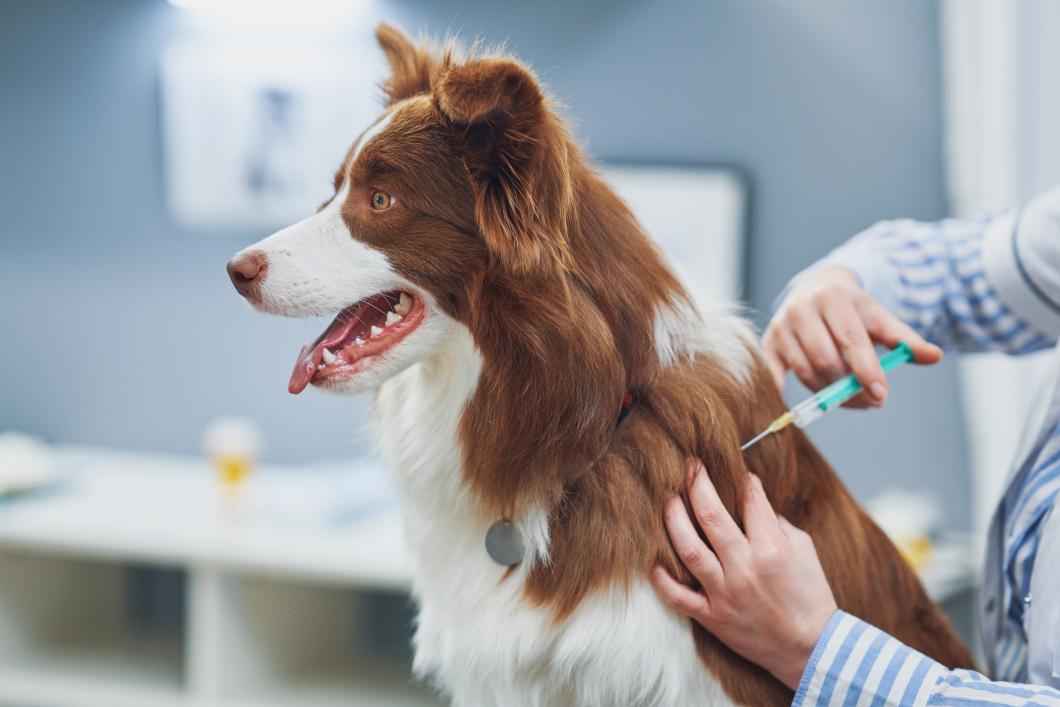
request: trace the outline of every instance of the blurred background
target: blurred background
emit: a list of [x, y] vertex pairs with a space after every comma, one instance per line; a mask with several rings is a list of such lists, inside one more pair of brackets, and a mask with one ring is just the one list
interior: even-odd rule
[[[746, 302], [760, 326], [787, 280], [844, 240], [882, 218], [934, 219], [1012, 205], [1060, 181], [1060, 49], [1046, 38], [1060, 11], [1048, 1], [825, 0], [593, 0], [496, 3], [483, 0], [8, 0], [0, 5], [0, 291], [0, 429], [24, 433], [0, 445], [0, 483], [9, 474], [8, 496], [0, 489], [0, 704], [346, 704], [431, 704], [434, 698], [407, 680], [407, 578], [391, 496], [372, 452], [370, 400], [286, 393], [286, 381], [300, 344], [318, 334], [322, 323], [254, 314], [233, 291], [223, 267], [233, 252], [304, 215], [330, 195], [329, 177], [349, 144], [378, 113], [383, 65], [371, 35], [380, 19], [436, 37], [449, 33], [503, 43], [534, 68], [565, 109], [583, 146], [608, 169], [636, 209], [662, 187], [710, 206], [677, 219], [641, 214], [672, 255], [690, 254], [683, 275], [702, 291]], [[979, 540], [1000, 485], [1025, 401], [1011, 390], [1031, 388], [1040, 363], [950, 359], [936, 368], [899, 371], [885, 411], [834, 414], [811, 434], [857, 498], [891, 519], [895, 503], [908, 511], [897, 525], [936, 547], [936, 595], [971, 638], [970, 604]], [[203, 452], [223, 471], [261, 457], [268, 472], [218, 485]], [[792, 383], [786, 395], [793, 402], [806, 392]]]

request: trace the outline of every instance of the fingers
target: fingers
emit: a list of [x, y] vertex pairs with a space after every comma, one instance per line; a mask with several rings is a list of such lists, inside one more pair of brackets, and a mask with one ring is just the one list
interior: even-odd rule
[[657, 592], [666, 604], [679, 613], [702, 621], [709, 612], [709, 599], [702, 593], [694, 590], [673, 578], [664, 568], [657, 566], [652, 571], [650, 576], [651, 582]]
[[723, 581], [723, 569], [717, 557], [699, 536], [680, 498], [674, 497], [668, 501], [664, 509], [664, 521], [673, 546], [680, 560], [698, 581], [706, 588], [718, 585]]
[[869, 409], [881, 406], [869, 393], [863, 390], [852, 398], [842, 404], [842, 407], [856, 409]]
[[919, 364], [935, 364], [944, 356], [941, 348], [928, 342], [909, 326], [897, 318], [875, 301], [869, 300], [865, 306], [864, 317], [868, 332], [871, 337], [889, 347], [895, 347], [899, 341], [903, 341], [911, 347], [914, 355], [914, 361]]
[[688, 492], [692, 508], [701, 529], [713, 548], [723, 568], [734, 564], [738, 564], [747, 546], [747, 539], [725, 507], [701, 463], [695, 462], [696, 472]]
[[744, 525], [747, 537], [751, 545], [762, 544], [773, 544], [780, 534], [780, 529], [777, 516], [766, 495], [760, 477], [751, 473], [748, 482], [748, 491], [743, 510]]
[[782, 391], [784, 386], [784, 381], [787, 368], [771, 347], [766, 344], [766, 340], [764, 337], [763, 342], [763, 351], [765, 360], [771, 376], [778, 391]]
[[942, 350], [927, 341], [868, 295], [853, 274], [841, 268], [832, 267], [811, 274], [792, 290], [763, 335], [763, 345], [770, 371], [776, 381], [780, 382], [788, 368], [810, 389], [819, 390], [851, 370], [865, 388], [865, 393], [847, 403], [847, 407], [868, 407], [882, 403], [887, 396], [888, 384], [875, 349], [876, 343], [894, 347], [900, 339], [912, 347], [915, 362], [922, 364], [936, 363], [942, 356]]
[[881, 403], [885, 400], [888, 388], [885, 374], [879, 362], [875, 349], [864, 322], [852, 303], [849, 299], [827, 299], [821, 303], [821, 310], [831, 338], [838, 347], [844, 359], [875, 403]]
[[808, 306], [796, 306], [791, 309], [789, 316], [794, 336], [811, 366], [815, 380], [824, 384], [842, 376], [846, 368], [833, 336], [821, 314], [820, 309]]
[[810, 363], [793, 333], [787, 328], [777, 328], [772, 333], [771, 339], [775, 355], [781, 362], [785, 370], [792, 370], [802, 383], [813, 390], [823, 386], [817, 385], [817, 377]]

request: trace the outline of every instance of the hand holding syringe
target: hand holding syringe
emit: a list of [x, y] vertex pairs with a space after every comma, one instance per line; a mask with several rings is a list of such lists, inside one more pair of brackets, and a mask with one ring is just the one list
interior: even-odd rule
[[778, 388], [783, 388], [786, 375], [789, 370], [810, 390], [820, 390], [846, 373], [854, 373], [865, 387], [864, 391], [845, 403], [844, 407], [866, 408], [879, 406], [887, 399], [888, 381], [880, 366], [876, 345], [883, 345], [890, 349], [900, 340], [911, 346], [917, 364], [928, 365], [937, 363], [944, 353], [864, 289], [860, 277], [841, 265], [824, 265], [800, 276], [780, 303], [762, 335], [762, 353]]
[[[863, 390], [863, 386], [855, 375], [850, 375], [835, 382], [793, 407], [775, 420], [763, 431], [740, 448], [746, 450], [762, 439], [793, 424], [800, 428], [806, 427], [831, 410], [849, 400]], [[911, 347], [905, 343], [900, 341], [894, 349], [880, 357], [880, 365], [885, 373], [904, 363], [912, 361], [914, 357]]]

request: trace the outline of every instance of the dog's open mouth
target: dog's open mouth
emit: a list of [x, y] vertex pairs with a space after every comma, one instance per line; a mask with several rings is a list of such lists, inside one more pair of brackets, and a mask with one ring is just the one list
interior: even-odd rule
[[364, 299], [345, 308], [319, 337], [301, 350], [289, 383], [289, 391], [294, 394], [302, 392], [310, 383], [319, 384], [333, 378], [358, 373], [371, 365], [371, 361], [396, 345], [417, 327], [422, 320], [426, 309], [422, 300], [411, 293], [397, 290], [380, 293]]

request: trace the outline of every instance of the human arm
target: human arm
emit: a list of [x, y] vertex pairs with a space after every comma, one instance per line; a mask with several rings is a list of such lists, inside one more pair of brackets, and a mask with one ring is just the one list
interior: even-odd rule
[[908, 220], [882, 222], [868, 229], [795, 278], [778, 300], [776, 313], [763, 337], [764, 351], [778, 385], [789, 368], [814, 390], [852, 369], [870, 392], [877, 386], [871, 401], [881, 403], [886, 393], [886, 379], [875, 358], [872, 343], [893, 346], [896, 338], [904, 338], [913, 346], [916, 362], [933, 363], [942, 353], [927, 345], [926, 340], [963, 351], [1001, 350], [1011, 354], [1028, 353], [1053, 345], [1060, 330], [1060, 189], [1037, 198], [1023, 208], [982, 218], [925, 223]]
[[867, 703], [880, 707], [916, 705], [1003, 705], [1060, 707], [1060, 692], [1047, 687], [990, 681], [974, 671], [948, 669], [874, 627], [838, 609], [810, 537], [774, 513], [756, 476], [752, 478], [743, 512], [744, 533], [724, 507], [701, 464], [696, 464], [689, 490], [690, 504], [710, 546], [699, 537], [682, 502], [676, 498], [667, 503], [664, 519], [676, 552], [703, 588], [697, 591], [673, 578], [659, 566], [652, 571], [652, 583], [668, 606], [696, 621], [739, 654], [765, 668], [795, 692], [794, 706]]
[[831, 704], [853, 704], [872, 697], [871, 704], [880, 707], [895, 707], [945, 705], [960, 707], [985, 707], [995, 705], [1023, 707], [1060, 707], [1060, 691], [1047, 686], [993, 681], [973, 670], [951, 670], [864, 621], [838, 610], [828, 622], [812, 654], [796, 689], [792, 707], [808, 707]]

